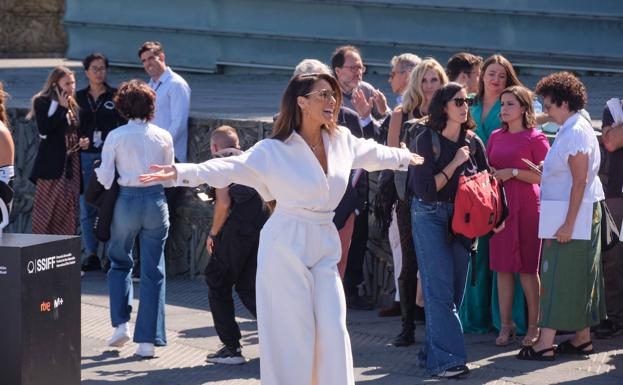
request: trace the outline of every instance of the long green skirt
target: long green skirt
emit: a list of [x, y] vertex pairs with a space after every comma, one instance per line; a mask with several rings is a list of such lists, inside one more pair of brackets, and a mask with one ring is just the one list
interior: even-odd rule
[[604, 285], [601, 256], [601, 209], [598, 201], [594, 204], [591, 240], [573, 240], [567, 243], [560, 244], [555, 240], [547, 240], [543, 242], [541, 265], [540, 327], [548, 328], [557, 330], [576, 331], [599, 324], [606, 316]]
[[[492, 281], [492, 273], [489, 267], [489, 236], [479, 237], [475, 266], [470, 263], [463, 300], [459, 312], [460, 319], [464, 333], [487, 333], [491, 331], [493, 327], [491, 315]], [[471, 286], [472, 269], [474, 269], [476, 276], [475, 286]]]
[[[475, 266], [469, 265], [466, 285], [463, 300], [459, 310], [459, 314], [464, 333], [477, 333], [484, 334], [496, 329], [500, 330], [501, 325], [499, 307], [499, 301], [497, 289], [497, 274], [489, 269], [489, 236], [484, 236], [479, 239]], [[525, 334], [527, 330], [527, 323], [525, 298], [518, 273], [516, 274], [515, 291], [513, 300], [512, 315], [513, 320], [517, 326], [517, 333], [521, 335]], [[475, 285], [471, 287], [472, 268], [476, 273], [476, 280]]]

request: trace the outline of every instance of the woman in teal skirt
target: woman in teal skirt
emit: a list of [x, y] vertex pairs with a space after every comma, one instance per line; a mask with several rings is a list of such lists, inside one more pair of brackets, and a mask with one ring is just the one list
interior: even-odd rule
[[[545, 239], [541, 259], [540, 338], [535, 346], [522, 348], [516, 358], [528, 360], [553, 361], [556, 353], [581, 356], [594, 353], [590, 333], [590, 327], [598, 324], [606, 317], [601, 257], [600, 230], [601, 214], [599, 201], [604, 199], [604, 193], [598, 174], [601, 159], [598, 141], [590, 122], [578, 112], [585, 106], [587, 97], [584, 85], [570, 73], [558, 72], [541, 79], [537, 85], [536, 92], [543, 97], [543, 105], [548, 114], [560, 127], [550, 151], [545, 158], [541, 183], [541, 210], [544, 211], [549, 201], [564, 201], [567, 209], [563, 222], [554, 235], [554, 239]], [[557, 330], [575, 331], [574, 336], [554, 347], [554, 340]], [[582, 230], [589, 232], [590, 225], [590, 240], [579, 240], [580, 236], [573, 236], [574, 232]], [[576, 222], [585, 209], [588, 213], [586, 222]]]
[[[489, 267], [489, 235], [479, 238], [475, 267], [470, 264], [468, 275], [468, 282], [472, 274], [472, 269], [475, 269], [476, 279], [475, 287], [467, 284], [462, 304], [459, 312], [462, 325], [465, 333], [488, 333], [494, 327], [502, 332], [502, 326], [500, 320], [497, 290], [496, 277]], [[505, 88], [515, 85], [522, 85], [517, 76], [511, 63], [501, 55], [493, 55], [484, 62], [481, 72], [479, 84], [479, 90], [475, 98], [475, 103], [470, 109], [470, 113], [476, 124], [475, 132], [486, 145], [492, 132], [502, 127], [502, 123], [500, 119], [500, 95]], [[518, 278], [515, 291], [512, 313], [514, 322], [517, 326], [517, 333], [525, 334], [527, 327], [524, 296]]]

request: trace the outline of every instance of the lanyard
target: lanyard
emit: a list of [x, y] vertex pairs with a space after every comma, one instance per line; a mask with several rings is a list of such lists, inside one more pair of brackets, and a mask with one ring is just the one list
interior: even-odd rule
[[87, 93], [87, 100], [89, 104], [90, 110], [91, 108], [92, 113], [96, 113], [98, 111], [104, 100], [104, 98], [102, 97], [98, 98], [100, 102], [96, 102], [95, 106], [93, 106], [92, 97], [91, 95]]

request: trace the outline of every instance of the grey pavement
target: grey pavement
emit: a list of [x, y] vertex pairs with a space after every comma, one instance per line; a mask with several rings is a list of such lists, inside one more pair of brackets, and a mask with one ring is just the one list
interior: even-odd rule
[[[289, 73], [248, 74], [242, 68], [223, 74], [181, 73], [192, 89], [191, 104], [191, 114], [195, 116], [204, 116], [218, 118], [272, 121], [272, 117], [278, 109], [281, 95], [289, 79]], [[5, 82], [5, 88], [12, 96], [8, 103], [9, 107], [28, 107], [30, 99], [42, 86], [50, 69], [57, 65], [66, 65], [77, 72], [78, 88], [86, 87], [87, 83], [80, 62], [60, 59], [0, 59], [0, 81]], [[604, 74], [584, 75], [582, 79], [588, 89], [589, 98], [587, 109], [594, 120], [600, 120], [606, 101], [612, 97], [623, 97], [623, 75]], [[124, 81], [135, 78], [146, 79], [147, 77], [142, 68], [131, 68], [111, 67], [108, 76], [111, 85], [117, 85]], [[364, 75], [364, 79], [382, 90], [387, 97], [390, 105], [394, 105], [394, 99], [387, 81], [388, 72], [380, 74], [374, 73]], [[549, 72], [523, 69], [519, 78], [529, 87], [534, 87], [540, 78]]]
[[[216, 350], [219, 345], [207, 299], [207, 287], [202, 280], [168, 280], [167, 285], [166, 318], [168, 346], [156, 349], [156, 359], [140, 360], [132, 356], [137, 344], [129, 343], [118, 351], [107, 347], [106, 342], [113, 330], [110, 324], [106, 279], [104, 273], [90, 272], [82, 280], [82, 384], [101, 385], [118, 382], [130, 385], [197, 385], [202, 384], [259, 385], [259, 353], [256, 323], [236, 299], [236, 309], [242, 333], [243, 354], [250, 360], [246, 365], [234, 366], [208, 364], [204, 361], [207, 353]], [[375, 311], [348, 311], [348, 327], [351, 338], [357, 384], [384, 385], [404, 385], [417, 383], [504, 384], [544, 385], [549, 384], [588, 384], [592, 385], [623, 384], [623, 335], [609, 340], [595, 340], [594, 346], [597, 353], [586, 359], [562, 359], [549, 363], [519, 361], [513, 357], [519, 349], [519, 341], [502, 349], [494, 345], [495, 334], [466, 336], [470, 374], [457, 382], [429, 377], [416, 363], [417, 351], [424, 339], [424, 326], [418, 326], [416, 333], [416, 345], [405, 348], [388, 347], [388, 343], [400, 330], [400, 317], [378, 318]], [[129, 326], [132, 332], [138, 303], [135, 299], [133, 306], [135, 312]], [[136, 299], [141, 284], [135, 284]]]

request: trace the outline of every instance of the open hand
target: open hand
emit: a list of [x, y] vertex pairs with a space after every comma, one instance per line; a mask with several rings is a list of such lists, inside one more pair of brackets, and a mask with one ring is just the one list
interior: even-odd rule
[[361, 88], [358, 88], [353, 91], [352, 98], [352, 103], [361, 120], [368, 118], [370, 116], [374, 102], [374, 97], [370, 97], [367, 101], [364, 93]]
[[173, 165], [152, 165], [149, 169], [156, 172], [148, 174], [143, 174], [139, 176], [139, 182], [143, 183], [160, 182], [171, 180], [176, 180], [177, 176], [177, 171]]
[[377, 90], [374, 91], [374, 102], [378, 111], [382, 113], [386, 113], [389, 109], [387, 104], [387, 100], [385, 96], [381, 91], [377, 89]]

